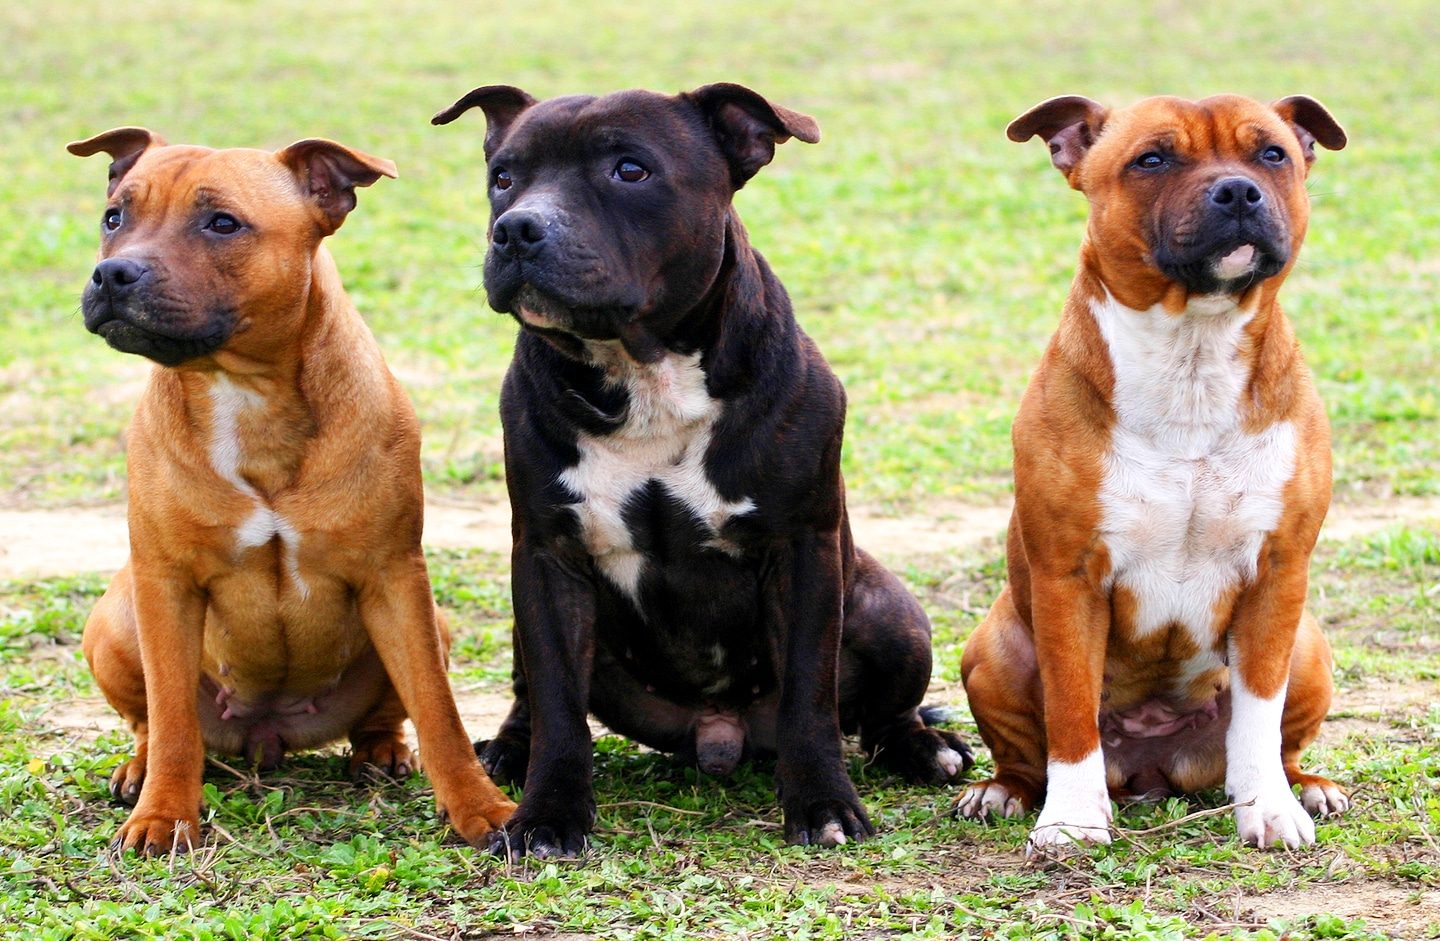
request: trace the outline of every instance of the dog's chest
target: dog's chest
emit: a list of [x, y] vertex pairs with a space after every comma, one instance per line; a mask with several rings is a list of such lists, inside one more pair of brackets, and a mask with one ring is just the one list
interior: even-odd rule
[[638, 601], [640, 581], [653, 558], [644, 548], [658, 542], [643, 530], [663, 523], [664, 515], [646, 511], [646, 503], [657, 495], [679, 509], [692, 528], [698, 526], [702, 545], [723, 551], [736, 551], [718, 535], [728, 519], [755, 509], [751, 499], [725, 500], [705, 473], [705, 457], [724, 404], [709, 396], [699, 354], [670, 354], [655, 364], [639, 364], [608, 345], [594, 344], [593, 356], [606, 372], [606, 381], [623, 389], [628, 399], [622, 425], [605, 435], [580, 434], [577, 443], [579, 462], [561, 472], [560, 481], [577, 500], [570, 507], [579, 521], [581, 538], [603, 575], [633, 600]]
[[286, 579], [303, 601], [309, 594], [310, 587], [301, 573], [299, 560], [301, 535], [295, 526], [262, 497], [241, 472], [245, 457], [240, 426], [243, 420], [248, 420], [265, 407], [264, 399], [256, 393], [237, 385], [224, 375], [214, 381], [210, 390], [211, 411], [208, 445], [208, 455], [212, 469], [250, 503], [250, 510], [234, 530], [233, 553], [238, 563], [247, 551], [277, 543]]
[[1250, 375], [1243, 348], [1249, 313], [1206, 297], [1177, 317], [1158, 308], [1138, 313], [1112, 302], [1095, 302], [1091, 306], [1108, 345], [1115, 375], [1114, 400], [1116, 419], [1103, 463], [1100, 531], [1110, 555], [1112, 588], [1124, 588], [1134, 599], [1132, 623], [1114, 626], [1139, 638], [1168, 625], [1180, 625], [1191, 634], [1200, 657], [1210, 659], [1237, 590], [1256, 574], [1259, 551], [1281, 517], [1284, 487], [1294, 472], [1296, 440], [1293, 424], [1281, 421], [1253, 432], [1242, 427], [1242, 405]]

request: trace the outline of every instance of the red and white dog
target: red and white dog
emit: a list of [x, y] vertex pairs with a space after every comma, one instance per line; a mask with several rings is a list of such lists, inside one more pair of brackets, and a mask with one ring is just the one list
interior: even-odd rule
[[1331, 462], [1327, 419], [1277, 294], [1301, 247], [1309, 212], [1305, 181], [1318, 144], [1336, 151], [1347, 143], [1343, 130], [1317, 101], [1295, 96], [1267, 105], [1235, 95], [1194, 102], [1160, 96], [1117, 110], [1080, 97], [1054, 98], [1017, 117], [1007, 132], [1017, 142], [1039, 135], [1048, 143], [1054, 164], [1091, 203], [1079, 268], [1057, 331], [1029, 385], [1014, 425], [1016, 504], [1008, 536], [1008, 584], [966, 647], [962, 672], [971, 707], [996, 764], [994, 777], [968, 788], [956, 805], [962, 817], [1019, 816], [1045, 800], [1028, 845], [1032, 851], [1077, 841], [1108, 842], [1112, 795], [1161, 795], [1223, 785], [1236, 803], [1238, 835], [1250, 845], [1296, 847], [1314, 841], [1312, 816], [1343, 812], [1349, 798], [1331, 781], [1301, 772], [1299, 754], [1315, 737], [1331, 702], [1331, 650], [1305, 605], [1309, 559], [1331, 496]]

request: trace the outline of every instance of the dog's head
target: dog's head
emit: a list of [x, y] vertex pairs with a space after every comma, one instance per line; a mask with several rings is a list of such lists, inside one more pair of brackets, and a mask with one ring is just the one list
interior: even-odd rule
[[1012, 140], [1024, 141], [1038, 134], [1049, 144], [1053, 163], [1091, 203], [1088, 241], [1111, 289], [1132, 291], [1146, 300], [1119, 299], [1131, 306], [1148, 306], [1176, 285], [1186, 294], [1236, 294], [1288, 272], [1304, 238], [1309, 210], [1305, 181], [1317, 144], [1336, 151], [1346, 144], [1346, 134], [1321, 104], [1305, 96], [1288, 97], [1268, 105], [1233, 94], [1192, 101], [1171, 97], [1151, 97], [1127, 108], [1109, 109], [1087, 98], [1068, 96], [1047, 100], [1014, 120], [1006, 131]]
[[355, 204], [354, 188], [397, 173], [391, 163], [324, 140], [304, 140], [276, 152], [169, 145], [147, 129], [126, 126], [67, 146], [78, 157], [104, 152], [111, 157], [106, 207], [101, 215], [99, 260], [84, 289], [82, 307], [86, 327], [118, 350], [140, 354], [169, 367], [195, 361], [221, 351], [261, 358], [296, 335], [310, 288], [310, 267], [320, 240], [339, 227]]
[[776, 145], [792, 138], [817, 142], [819, 129], [811, 118], [775, 105], [743, 86], [716, 83], [674, 97], [636, 89], [598, 97], [574, 96], [540, 101], [512, 86], [485, 86], [472, 91], [431, 119], [436, 125], [449, 123], [471, 108], [482, 108], [488, 124], [484, 142], [491, 212], [484, 278], [491, 306], [553, 340], [561, 350], [579, 351], [583, 340], [620, 340], [632, 355], [645, 360], [659, 355], [668, 332], [703, 300], [715, 282], [725, 256], [727, 219], [733, 194], [773, 158]]

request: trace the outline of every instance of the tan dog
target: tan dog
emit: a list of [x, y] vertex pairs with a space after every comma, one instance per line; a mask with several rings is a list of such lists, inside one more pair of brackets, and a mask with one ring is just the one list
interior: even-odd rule
[[68, 146], [80, 157], [104, 151], [113, 158], [99, 261], [83, 298], [85, 324], [116, 348], [158, 361], [135, 413], [128, 444], [130, 557], [86, 622], [84, 651], [103, 693], [135, 732], [136, 756], [116, 770], [110, 790], [135, 808], [116, 838], [123, 847], [153, 852], [191, 845], [197, 836], [205, 746], [273, 767], [286, 750], [316, 746], [349, 735], [354, 773], [369, 763], [400, 777], [414, 764], [401, 730], [407, 714], [414, 719], [439, 807], [462, 837], [474, 844], [515, 808], [481, 770], [459, 718], [446, 677], [448, 635], [433, 600], [421, 547], [423, 503], [416, 416], [350, 301], [322, 239], [339, 227], [355, 203], [354, 188], [396, 175], [393, 164], [323, 140], [302, 141], [275, 153], [168, 145], [144, 129], [120, 128]]
[[1331, 700], [1331, 651], [1305, 605], [1308, 562], [1330, 499], [1331, 465], [1327, 419], [1277, 294], [1300, 249], [1309, 216], [1305, 182], [1316, 144], [1339, 150], [1346, 135], [1321, 105], [1306, 97], [1287, 98], [1269, 106], [1235, 95], [1198, 101], [1156, 97], [1115, 111], [1078, 96], [1050, 99], [1015, 120], [1007, 132], [1017, 142], [1038, 134], [1048, 142], [1054, 163], [1091, 204], [1081, 263], [1057, 331], [1024, 397], [1014, 428], [1016, 504], [1008, 536], [1009, 583], [965, 649], [962, 670], [971, 708], [996, 762], [996, 776], [965, 791], [956, 808], [963, 816], [1021, 815], [1046, 797], [1029, 845], [1032, 850], [1079, 840], [1109, 842], [1110, 794], [1154, 796], [1224, 785], [1235, 802], [1238, 833], [1248, 844], [1297, 846], [1314, 840], [1311, 816], [1342, 812], [1349, 800], [1334, 783], [1300, 771], [1299, 754], [1315, 737]]

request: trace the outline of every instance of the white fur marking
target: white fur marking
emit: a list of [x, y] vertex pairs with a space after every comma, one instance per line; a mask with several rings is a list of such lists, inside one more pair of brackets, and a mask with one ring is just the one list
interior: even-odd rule
[[1231, 718], [1226, 738], [1226, 791], [1233, 802], [1248, 805], [1235, 808], [1237, 833], [1243, 842], [1266, 849], [1278, 841], [1292, 849], [1315, 842], [1314, 823], [1294, 795], [1286, 778], [1281, 759], [1281, 726], [1286, 690], [1284, 686], [1271, 698], [1259, 698], [1246, 685], [1238, 669], [1235, 645], [1231, 643]]
[[209, 450], [211, 465], [217, 474], [255, 502], [255, 509], [236, 529], [236, 552], [268, 544], [278, 536], [281, 540], [286, 568], [302, 599], [308, 598], [309, 588], [300, 573], [298, 559], [300, 534], [291, 523], [264, 502], [259, 493], [239, 473], [242, 455], [238, 431], [238, 416], [242, 411], [260, 407], [265, 401], [258, 393], [235, 385], [228, 376], [221, 374], [211, 383], [210, 394], [213, 411]]
[[654, 480], [716, 534], [731, 517], [752, 511], [756, 505], [749, 499], [725, 501], [705, 474], [704, 459], [723, 404], [709, 396], [699, 354], [668, 354], [655, 364], [638, 364], [613, 343], [588, 343], [591, 359], [605, 370], [608, 383], [625, 387], [629, 401], [623, 425], [608, 435], [594, 436], [582, 433], [577, 441], [581, 461], [561, 472], [560, 481], [578, 500], [571, 507], [581, 523], [582, 537], [603, 574], [637, 604], [645, 557], [634, 547], [622, 514], [627, 501], [634, 492]]
[[[1108, 296], [1089, 305], [1108, 346], [1115, 375], [1114, 404], [1117, 413], [1100, 493], [1102, 516], [1100, 528], [1111, 557], [1110, 583], [1129, 589], [1137, 601], [1137, 631], [1141, 636], [1175, 622], [1188, 629], [1200, 650], [1210, 651], [1215, 641], [1216, 604], [1239, 584], [1255, 575], [1260, 548], [1281, 517], [1283, 489], [1296, 469], [1296, 434], [1292, 423], [1282, 421], [1251, 435], [1241, 427], [1241, 402], [1250, 374], [1240, 355], [1244, 327], [1254, 314], [1222, 296], [1193, 298], [1187, 311], [1175, 316], [1158, 306], [1146, 311], [1131, 311]], [[1185, 670], [1190, 679], [1216, 664], [1211, 656]]]
[[255, 489], [240, 476], [241, 449], [238, 434], [238, 416], [240, 412], [261, 406], [265, 400], [258, 393], [235, 385], [227, 375], [220, 374], [209, 387], [212, 406], [212, 426], [209, 447], [210, 464], [218, 474], [247, 496], [257, 497]]
[[1111, 843], [1109, 828], [1113, 813], [1106, 782], [1105, 764], [1102, 749], [1098, 747], [1086, 757], [1075, 763], [1051, 760], [1047, 764], [1047, 781], [1045, 802], [1037, 821], [1027, 840], [1026, 851], [1031, 854], [1064, 844], [1086, 842]]

